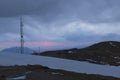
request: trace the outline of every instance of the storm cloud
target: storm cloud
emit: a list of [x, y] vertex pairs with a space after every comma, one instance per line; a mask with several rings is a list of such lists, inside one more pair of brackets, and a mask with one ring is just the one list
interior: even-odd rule
[[119, 37], [120, 33], [119, 34], [120, 28], [120, 9], [119, 11], [120, 5], [120, 0], [68, 0], [20, 0], [0, 0], [0, 34], [1, 34], [0, 38], [0, 42], [8, 42], [13, 41], [18, 42], [20, 37], [19, 34], [20, 34], [19, 27], [19, 20], [20, 16], [23, 16], [24, 28], [25, 41], [33, 41], [31, 42], [38, 41], [50, 41], [63, 44], [68, 42], [70, 44], [71, 42], [71, 46], [77, 44], [77, 45], [81, 45], [83, 44], [79, 44], [79, 42], [88, 44], [87, 43], [89, 42], [94, 43], [92, 42], [97, 42], [107, 40], [115, 40], [119, 41], [120, 39]]
[[0, 0], [0, 17], [13, 17], [25, 15], [32, 15], [38, 17], [40, 18], [38, 19], [49, 21], [55, 19], [73, 19], [78, 19], [87, 21], [91, 22], [110, 21], [118, 21], [120, 19], [119, 14], [120, 13], [119, 9], [120, 5], [119, 6], [120, 2], [119, 0], [102, 0], [98, 1], [94, 0], [73, 0], [65, 1], [67, 0], [62, 0], [56, 1], [58, 0]]

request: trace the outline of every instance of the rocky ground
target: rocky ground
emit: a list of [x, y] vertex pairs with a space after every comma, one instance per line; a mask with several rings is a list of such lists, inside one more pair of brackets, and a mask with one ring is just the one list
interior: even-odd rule
[[33, 53], [36, 55], [48, 56], [62, 58], [75, 60], [80, 61], [86, 61], [92, 63], [105, 65], [120, 66], [120, 42], [110, 41], [105, 41], [107, 42], [103, 42], [92, 45], [81, 49], [77, 49], [77, 48], [65, 50], [49, 51], [41, 53]]
[[[96, 75], [90, 74], [82, 74], [70, 72], [61, 70], [49, 69], [48, 67], [44, 67], [39, 65], [29, 65], [25, 66], [7, 66], [9, 67], [1, 66], [0, 69], [0, 80], [5, 80], [5, 78], [12, 78], [22, 76], [26, 76], [26, 79], [24, 80], [120, 80], [120, 78], [116, 78], [105, 76]], [[19, 80], [21, 79], [16, 79]]]

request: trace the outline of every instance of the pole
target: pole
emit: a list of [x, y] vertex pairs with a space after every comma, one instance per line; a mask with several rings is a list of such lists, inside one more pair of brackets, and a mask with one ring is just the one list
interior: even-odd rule
[[23, 28], [24, 24], [23, 26], [23, 20], [21, 16], [20, 19], [20, 33], [21, 41], [20, 39], [21, 45], [20, 53], [23, 54], [24, 52], [24, 37], [23, 34], [24, 36], [23, 32]]
[[41, 51], [40, 50], [40, 46], [39, 49], [39, 54]]

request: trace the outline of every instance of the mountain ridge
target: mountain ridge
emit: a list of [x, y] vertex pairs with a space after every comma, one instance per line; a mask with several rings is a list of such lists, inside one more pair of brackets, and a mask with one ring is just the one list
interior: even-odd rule
[[87, 47], [79, 49], [75, 48], [66, 50], [50, 51], [41, 53], [40, 55], [47, 56], [55, 57], [64, 58], [75, 60], [82, 61], [86, 61], [97, 64], [103, 64], [116, 65], [116, 66], [120, 65], [120, 42], [116, 41], [106, 41], [98, 43], [97, 43]]
[[[1, 51], [1, 52], [5, 52], [16, 53], [20, 53], [20, 47], [9, 47], [11, 48], [6, 48], [2, 50]], [[32, 54], [34, 51], [31, 49], [27, 47], [24, 47], [24, 54]]]

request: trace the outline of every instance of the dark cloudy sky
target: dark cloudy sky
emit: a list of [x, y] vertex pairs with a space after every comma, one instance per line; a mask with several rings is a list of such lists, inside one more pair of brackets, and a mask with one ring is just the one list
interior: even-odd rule
[[57, 49], [86, 46], [97, 42], [109, 40], [120, 41], [120, 0], [0, 0], [0, 49], [13, 46], [18, 46], [20, 41], [19, 38], [20, 38], [19, 33], [19, 16], [23, 16], [24, 27], [25, 45], [27, 46], [36, 48], [40, 46], [40, 47], [48, 49]]

